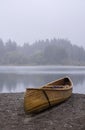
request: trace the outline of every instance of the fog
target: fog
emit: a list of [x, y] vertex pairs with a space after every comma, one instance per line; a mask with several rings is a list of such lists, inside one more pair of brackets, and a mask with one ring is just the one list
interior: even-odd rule
[[40, 39], [44, 39], [43, 40], [47, 38], [50, 39], [55, 37], [56, 38], [63, 38], [71, 40], [72, 44], [76, 44], [80, 46], [84, 46], [85, 48], [85, 35], [84, 37], [85, 31], [85, 0], [4, 0], [0, 0], [0, 38], [1, 38], [5, 41], [10, 38], [13, 40], [14, 40], [19, 44], [23, 44], [24, 42], [28, 42], [32, 44], [35, 41]]

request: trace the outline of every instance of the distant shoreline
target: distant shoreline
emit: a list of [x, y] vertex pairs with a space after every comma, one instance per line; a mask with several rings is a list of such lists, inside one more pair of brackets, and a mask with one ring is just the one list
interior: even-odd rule
[[48, 66], [52, 67], [56, 66], [54, 67], [85, 67], [85, 65], [0, 65], [0, 67], [6, 67], [4, 66], [9, 67], [35, 67], [40, 66], [38, 67], [45, 66], [43, 67], [47, 66], [48, 68]]

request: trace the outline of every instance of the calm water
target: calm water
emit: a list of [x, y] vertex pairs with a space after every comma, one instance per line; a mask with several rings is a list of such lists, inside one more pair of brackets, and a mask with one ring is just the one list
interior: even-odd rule
[[25, 88], [34, 87], [38, 87], [43, 85], [47, 83], [52, 81], [53, 80], [57, 80], [55, 79], [60, 78], [64, 76], [70, 76], [71, 80], [72, 78], [73, 84], [73, 92], [76, 93], [80, 93], [85, 94], [85, 67], [81, 67], [75, 66], [77, 67], [72, 66], [68, 67], [68, 66], [61, 67], [63, 66], [36, 66], [30, 67], [32, 66], [28, 67], [21, 67], [15, 66], [17, 67], [9, 66], [11, 67], [4, 66], [0, 66], [0, 93], [4, 93], [11, 92], [9, 93], [16, 92], [24, 92], [25, 90]]

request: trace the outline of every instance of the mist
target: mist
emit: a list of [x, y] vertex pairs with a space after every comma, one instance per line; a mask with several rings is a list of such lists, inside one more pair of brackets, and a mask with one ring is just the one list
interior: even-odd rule
[[4, 42], [10, 39], [14, 40], [20, 45], [25, 44], [23, 43], [28, 42], [31, 44], [37, 40], [42, 40], [55, 38], [63, 38], [71, 40], [72, 44], [74, 44], [85, 47], [85, 40], [84, 36], [85, 32], [85, 7], [85, 1], [83, 0], [39, 0], [4, 0], [2, 1], [0, 0], [0, 36], [4, 41]]

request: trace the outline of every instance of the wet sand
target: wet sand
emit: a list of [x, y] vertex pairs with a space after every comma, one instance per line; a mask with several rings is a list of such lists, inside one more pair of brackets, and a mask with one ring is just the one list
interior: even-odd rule
[[23, 105], [24, 93], [17, 93], [13, 94], [0, 94], [0, 130], [85, 130], [85, 95], [81, 94], [72, 94], [71, 98], [68, 99], [68, 100], [61, 104], [54, 107], [39, 114], [35, 115], [26, 115], [24, 111]]

